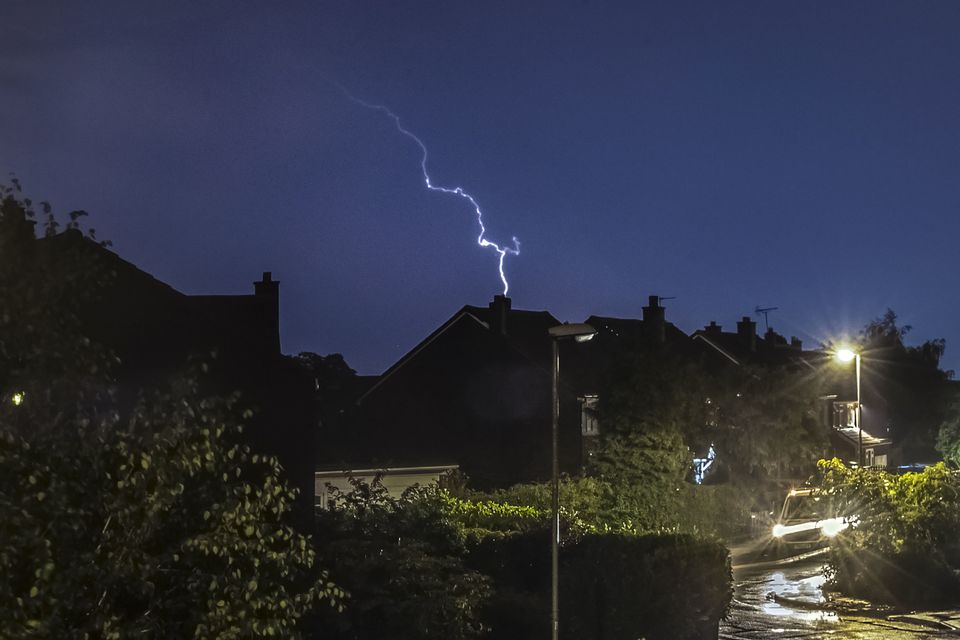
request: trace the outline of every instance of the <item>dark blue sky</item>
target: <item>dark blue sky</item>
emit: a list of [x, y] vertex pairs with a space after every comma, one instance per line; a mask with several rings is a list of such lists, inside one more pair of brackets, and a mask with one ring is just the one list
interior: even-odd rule
[[0, 172], [15, 171], [33, 198], [50, 200], [61, 213], [81, 207], [122, 256], [186, 293], [245, 293], [265, 269], [281, 280], [283, 350], [339, 351], [362, 373], [379, 373], [463, 304], [485, 304], [500, 288], [495, 254], [476, 245], [476, 221], [461, 199], [425, 191], [419, 173], [419, 149], [386, 118], [347, 101], [325, 77], [335, 78], [362, 99], [389, 105], [428, 146], [434, 183], [463, 186], [482, 203], [491, 240], [521, 239], [523, 255], [506, 261], [514, 307], [551, 310], [561, 320], [582, 321], [589, 313], [637, 317], [649, 294], [669, 295], [667, 317], [689, 332], [714, 319], [727, 327], [759, 305], [780, 306], [770, 317], [775, 329], [813, 343], [855, 330], [890, 306], [914, 329], [911, 339], [947, 338], [946, 367], [960, 368], [960, 303], [954, 281], [960, 209], [960, 2], [590, 2], [236, 2], [166, 2], [6, 0], [0, 21]]

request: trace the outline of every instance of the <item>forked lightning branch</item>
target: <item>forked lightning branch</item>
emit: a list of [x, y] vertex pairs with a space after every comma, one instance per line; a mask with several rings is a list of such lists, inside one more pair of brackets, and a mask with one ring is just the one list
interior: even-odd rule
[[342, 86], [338, 85], [345, 96], [353, 102], [368, 109], [379, 111], [392, 119], [398, 131], [415, 142], [421, 150], [421, 156], [420, 165], [425, 185], [429, 190], [457, 196], [467, 201], [474, 210], [480, 231], [476, 241], [482, 248], [491, 248], [499, 255], [498, 266], [499, 273], [503, 286], [503, 295], [508, 294], [509, 286], [504, 267], [504, 262], [507, 255], [517, 256], [520, 252], [520, 242], [516, 237], [512, 237], [512, 246], [498, 244], [486, 238], [486, 229], [483, 219], [483, 213], [475, 197], [468, 193], [460, 186], [446, 187], [433, 184], [427, 168], [428, 156], [428, 151], [426, 146], [420, 138], [402, 125], [399, 117], [386, 106], [369, 103], [354, 96]]

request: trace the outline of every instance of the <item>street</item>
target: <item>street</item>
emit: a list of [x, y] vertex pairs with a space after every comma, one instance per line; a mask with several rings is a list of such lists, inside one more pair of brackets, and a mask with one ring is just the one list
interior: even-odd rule
[[816, 638], [878, 640], [934, 638], [948, 636], [949, 632], [899, 621], [891, 621], [879, 614], [873, 616], [838, 614], [822, 606], [825, 600], [820, 588], [824, 581], [822, 558], [808, 558], [793, 563], [777, 565], [771, 563], [734, 569], [735, 590], [727, 620], [721, 622], [719, 638], [728, 639], [754, 639], [769, 638], [812, 639]]

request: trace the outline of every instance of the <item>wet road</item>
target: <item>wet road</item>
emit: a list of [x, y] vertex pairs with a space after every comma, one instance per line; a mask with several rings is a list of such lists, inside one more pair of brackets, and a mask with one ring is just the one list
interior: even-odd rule
[[[952, 637], [946, 632], [902, 622], [894, 622], [878, 617], [838, 614], [817, 606], [825, 602], [820, 587], [824, 581], [821, 559], [810, 559], [788, 565], [745, 568], [734, 571], [735, 591], [727, 620], [721, 623], [720, 639], [804, 639], [905, 640]], [[803, 604], [795, 604], [775, 601], [770, 597], [771, 593]]]

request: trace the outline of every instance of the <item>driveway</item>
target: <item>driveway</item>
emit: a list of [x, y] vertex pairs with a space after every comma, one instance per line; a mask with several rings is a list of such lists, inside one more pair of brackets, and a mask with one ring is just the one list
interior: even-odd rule
[[837, 614], [827, 606], [821, 589], [824, 579], [822, 557], [810, 557], [793, 562], [755, 564], [734, 568], [735, 590], [727, 620], [721, 623], [719, 637], [725, 639], [803, 639], [906, 640], [932, 638], [958, 637], [945, 630], [939, 630], [904, 621], [889, 620], [882, 614]]

